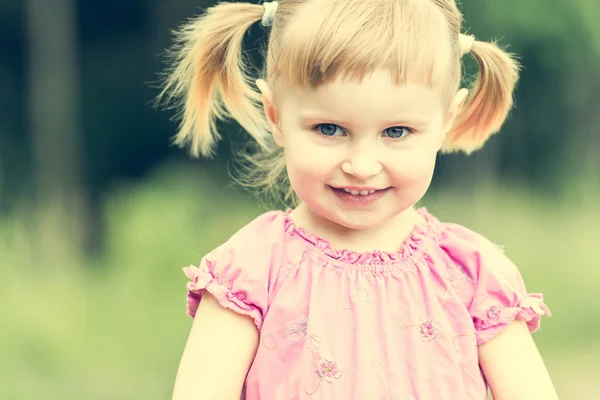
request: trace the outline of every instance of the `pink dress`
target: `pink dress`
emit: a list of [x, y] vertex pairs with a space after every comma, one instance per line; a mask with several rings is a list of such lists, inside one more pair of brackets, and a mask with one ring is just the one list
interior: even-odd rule
[[466, 400], [486, 398], [487, 386], [478, 364], [478, 347], [495, 337], [515, 318], [526, 320], [531, 331], [537, 330], [541, 314], [550, 314], [540, 294], [528, 294], [520, 273], [499, 248], [483, 237], [459, 225], [440, 222], [424, 209], [419, 209], [427, 222], [416, 226], [397, 252], [357, 252], [333, 249], [328, 242], [294, 225], [288, 211], [272, 211], [259, 216], [202, 259], [199, 267], [191, 266], [183, 269], [188, 277], [188, 314], [194, 316], [204, 289], [213, 294], [222, 306], [252, 318], [260, 333], [259, 347], [245, 382], [245, 400], [331, 399], [390, 400]]

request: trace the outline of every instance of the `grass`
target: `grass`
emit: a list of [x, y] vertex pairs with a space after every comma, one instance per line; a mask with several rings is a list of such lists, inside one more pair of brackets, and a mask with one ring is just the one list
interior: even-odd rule
[[[180, 169], [168, 168], [147, 181], [134, 185], [115, 188], [106, 200], [107, 244], [102, 258], [79, 263], [67, 256], [37, 255], [25, 213], [0, 221], [0, 299], [2, 306], [0, 317], [0, 399], [146, 399], [169, 399], [177, 366], [192, 320], [185, 315], [185, 278], [180, 267], [198, 262], [203, 254], [221, 242], [261, 211], [257, 206], [203, 175]], [[522, 188], [488, 188], [467, 195], [447, 192], [430, 194], [423, 203], [440, 219], [459, 222], [505, 245], [506, 252], [520, 268], [530, 291], [544, 293], [555, 317], [543, 320], [543, 328], [535, 337], [562, 399], [591, 398], [600, 391], [594, 372], [600, 364], [600, 326], [595, 305], [600, 303], [600, 268], [593, 252], [598, 244], [600, 212], [593, 204], [537, 197]]]

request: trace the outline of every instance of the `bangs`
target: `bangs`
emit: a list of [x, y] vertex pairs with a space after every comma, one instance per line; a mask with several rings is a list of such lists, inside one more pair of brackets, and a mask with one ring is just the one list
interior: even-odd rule
[[[359, 80], [381, 67], [390, 71], [391, 78], [396, 84], [419, 83], [435, 87], [448, 80], [459, 66], [458, 56], [453, 53], [449, 26], [442, 13], [431, 0], [315, 0], [305, 4], [285, 28], [279, 43], [275, 44], [274, 75], [293, 85], [315, 88], [340, 76], [354, 80]], [[458, 75], [455, 80], [458, 84]]]

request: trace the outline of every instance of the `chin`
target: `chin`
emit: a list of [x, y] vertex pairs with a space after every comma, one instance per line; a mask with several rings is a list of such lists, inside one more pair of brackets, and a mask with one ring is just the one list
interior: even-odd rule
[[370, 230], [378, 227], [391, 219], [395, 215], [361, 215], [358, 213], [351, 215], [354, 213], [348, 213], [345, 215], [339, 215], [331, 214], [325, 217], [337, 224], [343, 226], [349, 229], [360, 230]]

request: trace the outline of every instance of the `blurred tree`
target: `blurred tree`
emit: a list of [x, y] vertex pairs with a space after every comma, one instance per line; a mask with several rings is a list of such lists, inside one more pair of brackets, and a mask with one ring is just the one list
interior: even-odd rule
[[592, 186], [600, 187], [598, 155], [600, 151], [600, 136], [594, 133], [600, 129], [599, 103], [600, 77], [597, 72], [600, 68], [600, 26], [597, 22], [600, 11], [600, 3], [596, 0], [551, 1], [543, 0], [507, 0], [500, 2], [484, 2], [473, 0], [463, 0], [466, 24], [482, 41], [492, 37], [501, 39], [501, 44], [510, 45], [509, 50], [518, 54], [523, 65], [520, 83], [516, 95], [516, 107], [498, 140], [501, 147], [501, 161], [497, 166], [505, 177], [522, 180], [534, 187], [555, 192], [565, 184], [578, 183], [584, 193]]
[[[87, 197], [82, 182], [84, 167], [81, 149], [77, 43], [74, 0], [58, 0], [51, 2], [44, 0], [27, 0], [27, 21], [29, 44], [29, 121], [32, 134], [33, 159], [38, 217], [37, 221], [39, 245], [42, 255], [68, 252], [71, 256], [81, 254], [88, 237]], [[70, 248], [56, 249], [64, 243]]]
[[[169, 146], [169, 138], [177, 131], [170, 112], [157, 112], [148, 105], [157, 92], [152, 85], [163, 66], [159, 56], [169, 44], [171, 30], [216, 2], [203, 0], [156, 1], [138, 0], [81, 0], [66, 2], [0, 0], [0, 170], [0, 213], [30, 197], [49, 207], [51, 200], [46, 193], [55, 190], [62, 196], [73, 189], [85, 216], [83, 226], [97, 235], [89, 241], [97, 244], [102, 236], [103, 197], [115, 182], [140, 179], [167, 158], [186, 158], [185, 152]], [[472, 157], [442, 156], [436, 182], [454, 186], [461, 183], [475, 196], [481, 182], [517, 182], [554, 194], [562, 194], [565, 182], [580, 181], [582, 196], [594, 182], [599, 187], [600, 115], [597, 110], [600, 99], [600, 26], [597, 22], [600, 6], [599, 0], [550, 1], [546, 0], [506, 0], [502, 2], [463, 0], [461, 7], [465, 15], [465, 26], [482, 41], [497, 38], [519, 56], [524, 67], [516, 95], [516, 107], [502, 131]], [[269, 36], [257, 23], [248, 34], [245, 50], [260, 66], [259, 50]], [[219, 152], [223, 159], [229, 157], [230, 138], [244, 139], [235, 123], [221, 125], [228, 131]], [[469, 73], [475, 73], [470, 57], [464, 57]], [[68, 211], [78, 209], [67, 204]], [[87, 234], [77, 234], [80, 240]]]

